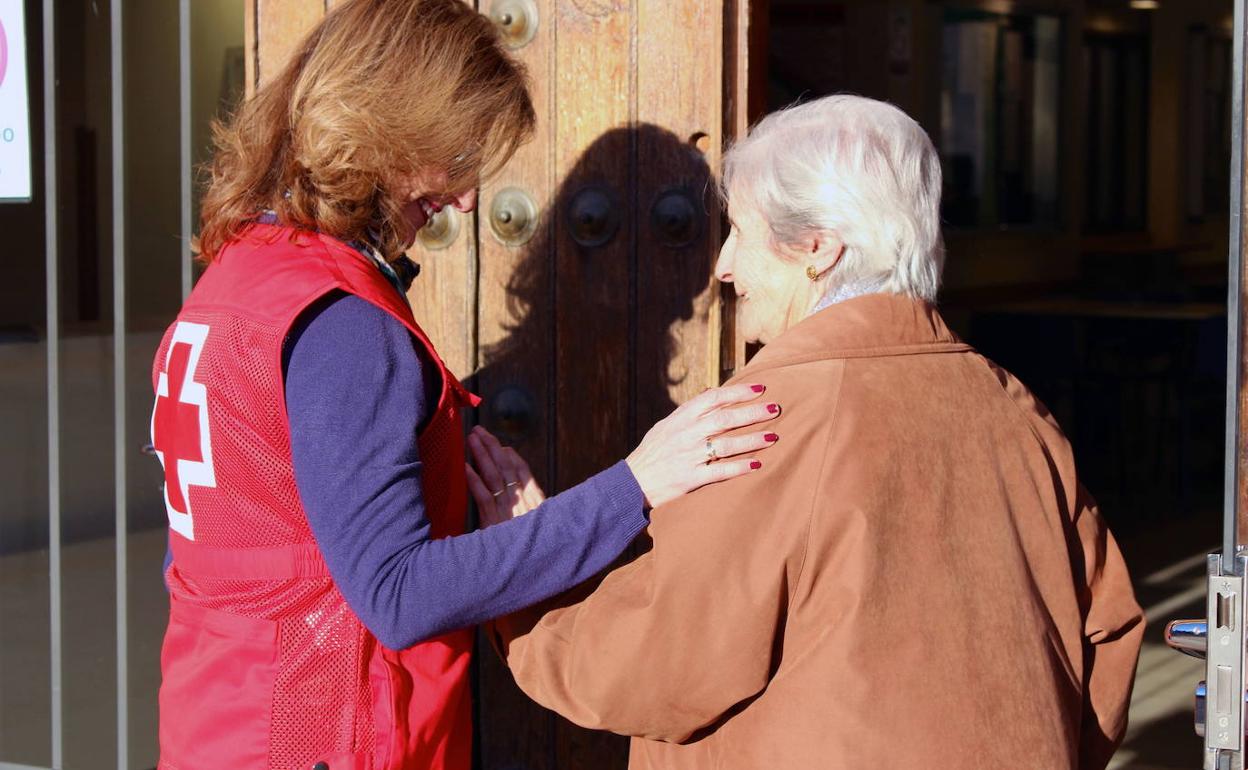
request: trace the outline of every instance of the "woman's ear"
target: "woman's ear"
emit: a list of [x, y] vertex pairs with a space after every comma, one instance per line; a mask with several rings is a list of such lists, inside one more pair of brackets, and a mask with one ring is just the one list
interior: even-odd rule
[[807, 263], [815, 268], [816, 273], [821, 276], [836, 266], [844, 252], [845, 246], [838, 236], [832, 231], [815, 234], [807, 243], [808, 252], [805, 256]]

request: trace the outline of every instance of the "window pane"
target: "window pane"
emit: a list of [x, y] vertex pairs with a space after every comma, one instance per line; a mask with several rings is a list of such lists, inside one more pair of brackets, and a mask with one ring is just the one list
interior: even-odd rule
[[[22, 3], [4, 2], [1, 25], [10, 57], [21, 55], [23, 37], [26, 49], [20, 66], [11, 59], [0, 79], [0, 88], [12, 90], [23, 84], [17, 81], [24, 76], [30, 99], [30, 126], [0, 126], [28, 133], [32, 143], [33, 200], [0, 203], [0, 229], [6, 240], [5, 280], [0, 281], [0, 453], [0, 613], [0, 762], [41, 766], [51, 765], [50, 561], [48, 519], [49, 508], [47, 460], [48, 396], [47, 364], [45, 202], [43, 155], [43, 58], [41, 17], [27, 8], [23, 25], [20, 18]], [[3, 112], [0, 121], [6, 121], [13, 113]]]
[[944, 217], [954, 227], [993, 228], [1005, 226], [1056, 227], [1057, 221], [1059, 96], [1061, 23], [1056, 17], [1040, 15], [1007, 15], [949, 10], [945, 17], [942, 36], [941, 151], [945, 177]]

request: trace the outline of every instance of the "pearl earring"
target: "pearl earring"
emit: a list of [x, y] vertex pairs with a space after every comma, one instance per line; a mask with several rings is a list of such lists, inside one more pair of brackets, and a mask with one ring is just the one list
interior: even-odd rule
[[819, 276], [817, 269], [814, 265], [808, 265], [806, 269], [806, 275], [812, 282], [817, 280]]

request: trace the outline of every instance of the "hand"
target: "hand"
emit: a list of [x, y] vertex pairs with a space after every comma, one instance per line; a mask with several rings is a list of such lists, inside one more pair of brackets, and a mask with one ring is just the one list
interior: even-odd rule
[[486, 429], [476, 425], [468, 435], [468, 447], [477, 470], [465, 463], [469, 489], [477, 505], [483, 528], [512, 519], [538, 507], [545, 499], [544, 493], [533, 477], [528, 465], [511, 447], [505, 447]]
[[745, 474], [761, 468], [761, 463], [753, 458], [727, 459], [764, 449], [779, 439], [774, 433], [758, 432], [727, 438], [717, 438], [723, 433], [776, 418], [780, 412], [779, 405], [762, 401], [744, 406], [739, 405], [756, 400], [765, 390], [764, 386], [746, 384], [711, 389], [683, 404], [654, 426], [626, 461], [640, 485], [649, 507], [657, 507], [699, 487]]

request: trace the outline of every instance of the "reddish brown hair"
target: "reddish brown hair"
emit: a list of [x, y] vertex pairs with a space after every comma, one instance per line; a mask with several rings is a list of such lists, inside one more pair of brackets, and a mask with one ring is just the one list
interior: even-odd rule
[[468, 190], [501, 167], [531, 134], [535, 119], [523, 67], [506, 52], [493, 23], [460, 0], [349, 0], [335, 7], [306, 37], [285, 69], [264, 86], [227, 122], [214, 125], [215, 152], [202, 205], [198, 251], [204, 262], [213, 260], [225, 244], [262, 210], [273, 209], [283, 223], [315, 229], [345, 240], [355, 239], [373, 230], [385, 255], [397, 255], [411, 238], [398, 188], [417, 174], [446, 175], [445, 193]]

